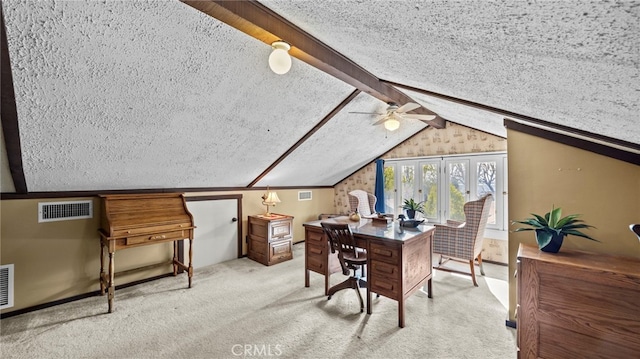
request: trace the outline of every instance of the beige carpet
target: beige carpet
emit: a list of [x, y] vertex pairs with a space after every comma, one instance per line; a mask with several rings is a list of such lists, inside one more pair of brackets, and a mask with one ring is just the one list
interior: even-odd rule
[[[1, 320], [0, 356], [4, 359], [17, 358], [236, 358], [244, 357], [315, 358], [516, 358], [515, 330], [505, 326], [507, 310], [492, 293], [483, 277], [479, 277], [479, 288], [473, 287], [469, 278], [438, 271], [433, 282], [434, 298], [430, 299], [422, 292], [418, 292], [406, 301], [406, 328], [397, 327], [397, 302], [383, 297], [373, 299], [373, 315], [360, 314], [357, 297], [352, 290], [340, 291], [329, 302], [323, 294], [323, 277], [311, 273], [311, 288], [304, 288], [304, 243], [294, 246], [294, 259], [271, 267], [243, 258], [203, 268], [195, 272], [192, 289], [187, 289], [185, 275], [163, 279], [117, 291], [113, 314], [107, 314], [106, 297], [93, 297]], [[486, 264], [487, 277], [502, 281], [506, 279], [506, 267]], [[337, 274], [332, 277], [332, 282], [339, 282], [343, 277]]]

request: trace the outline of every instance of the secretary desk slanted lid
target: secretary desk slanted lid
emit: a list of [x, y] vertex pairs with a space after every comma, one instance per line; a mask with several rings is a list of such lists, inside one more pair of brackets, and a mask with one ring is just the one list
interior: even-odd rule
[[173, 228], [194, 228], [192, 215], [187, 208], [183, 193], [160, 193], [158, 194], [135, 194], [101, 195], [102, 201], [101, 228], [104, 234], [110, 237], [126, 236], [133, 231], [137, 233], [146, 232], [159, 232]]

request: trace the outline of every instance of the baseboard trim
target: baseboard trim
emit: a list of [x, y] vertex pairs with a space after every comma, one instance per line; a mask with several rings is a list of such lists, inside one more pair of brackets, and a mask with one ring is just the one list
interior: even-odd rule
[[[100, 289], [95, 291], [86, 293], [54, 301], [33, 306], [13, 311], [0, 314], [0, 319], [3, 319], [51, 307], [75, 301], [95, 296], [101, 296]], [[136, 281], [115, 286], [116, 290], [125, 288], [148, 282], [173, 276], [173, 272], [156, 276]]]

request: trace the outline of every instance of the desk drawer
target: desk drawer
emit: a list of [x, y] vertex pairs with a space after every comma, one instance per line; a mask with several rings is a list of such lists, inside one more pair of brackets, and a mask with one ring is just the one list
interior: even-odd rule
[[372, 274], [370, 279], [371, 285], [371, 291], [373, 292], [395, 300], [399, 300], [401, 296], [399, 293], [401, 292], [400, 283], [398, 280], [391, 280], [387, 278], [378, 277]]
[[127, 237], [125, 241], [125, 245], [132, 245], [145, 243], [156, 242], [162, 242], [166, 241], [183, 239], [189, 237], [184, 233], [186, 232], [181, 230], [179, 231], [175, 231], [163, 233], [150, 234], [141, 236]]
[[371, 273], [375, 278], [380, 277], [378, 276], [396, 280], [400, 280], [400, 270], [397, 265], [394, 265], [380, 261], [372, 260], [371, 263]]
[[400, 254], [398, 249], [393, 247], [383, 245], [378, 243], [372, 242], [370, 245], [370, 249], [369, 258], [372, 260], [377, 260], [393, 264], [397, 264], [400, 260], [399, 255]]
[[310, 230], [307, 229], [306, 233], [305, 241], [308, 243], [306, 244], [323, 245], [323, 243], [326, 247], [326, 243], [328, 243], [327, 239], [325, 237], [323, 232], [322, 231], [318, 232]]

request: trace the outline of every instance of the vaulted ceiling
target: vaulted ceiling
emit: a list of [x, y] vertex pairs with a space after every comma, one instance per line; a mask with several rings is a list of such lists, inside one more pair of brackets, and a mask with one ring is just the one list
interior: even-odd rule
[[[539, 120], [594, 134], [638, 151], [640, 140], [640, 5], [634, 1], [345, 1], [50, 1], [1, 0], [4, 23], [2, 86], [2, 192], [104, 191], [126, 189], [201, 188], [239, 188], [259, 186], [331, 186], [426, 127], [427, 123], [407, 119], [393, 133], [373, 124], [379, 117], [352, 113], [384, 111], [388, 102], [421, 104], [416, 113], [439, 115], [429, 125], [439, 128], [451, 121], [506, 138], [504, 118]], [[271, 42], [280, 39], [292, 44], [293, 67], [286, 75], [276, 75], [267, 65]]]

